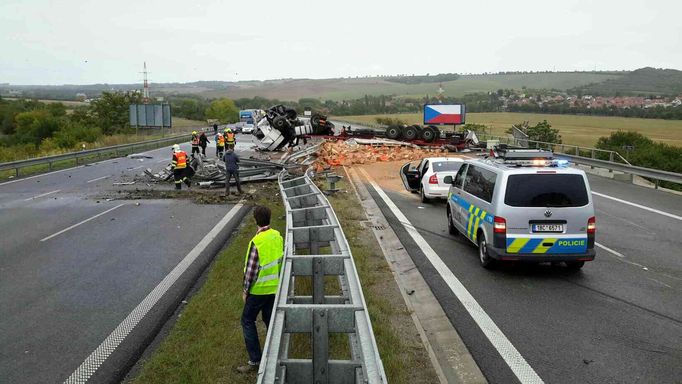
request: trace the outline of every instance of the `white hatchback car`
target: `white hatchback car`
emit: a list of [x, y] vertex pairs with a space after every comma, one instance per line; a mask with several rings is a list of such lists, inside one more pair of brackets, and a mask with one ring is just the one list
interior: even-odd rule
[[254, 130], [254, 125], [252, 124], [243, 124], [241, 132], [244, 134], [253, 134]]
[[401, 167], [400, 175], [404, 185], [407, 190], [413, 192], [419, 192], [421, 197], [422, 202], [427, 202], [431, 199], [436, 198], [440, 198], [447, 199], [450, 184], [444, 182], [444, 177], [449, 176], [454, 177], [465, 160], [461, 158], [433, 157], [435, 158], [423, 158], [415, 169], [410, 162]]

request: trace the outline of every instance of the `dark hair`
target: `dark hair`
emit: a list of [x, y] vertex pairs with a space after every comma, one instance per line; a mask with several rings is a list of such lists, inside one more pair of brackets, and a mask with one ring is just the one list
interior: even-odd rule
[[268, 207], [262, 206], [256, 206], [254, 209], [254, 217], [258, 226], [261, 227], [267, 226], [270, 224], [271, 216], [271, 211]]

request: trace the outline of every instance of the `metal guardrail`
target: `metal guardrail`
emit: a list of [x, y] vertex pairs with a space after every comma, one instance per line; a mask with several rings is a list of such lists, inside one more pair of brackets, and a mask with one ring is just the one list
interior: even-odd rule
[[[483, 134], [478, 138], [482, 140], [492, 139], [499, 140], [508, 144], [523, 147], [551, 150], [556, 153], [571, 155], [575, 157], [598, 159], [598, 155], [604, 155], [604, 157], [608, 157], [610, 162], [620, 161], [628, 165], [630, 165], [627, 159], [626, 159], [616, 151], [602, 149], [590, 147], [584, 147], [568, 144], [561, 144], [525, 139], [521, 140], [513, 137], [503, 137]], [[589, 153], [590, 156], [582, 156], [583, 153]]]
[[45, 164], [48, 164], [48, 170], [52, 170], [53, 163], [68, 160], [76, 160], [76, 165], [80, 165], [78, 160], [95, 156], [99, 159], [105, 154], [115, 153], [115, 157], [121, 154], [133, 153], [137, 151], [154, 148], [173, 143], [177, 143], [179, 139], [188, 139], [188, 134], [182, 134], [163, 138], [133, 143], [106, 147], [63, 154], [22, 160], [10, 162], [0, 163], [0, 171], [15, 170], [15, 176], [19, 178], [19, 170], [26, 167]]
[[[258, 377], [258, 383], [266, 384], [275, 383], [301, 384], [316, 383], [387, 383], [386, 377], [373, 333], [369, 316], [351, 251], [335, 213], [324, 195], [308, 176], [285, 180], [286, 171], [280, 173], [279, 184], [286, 210], [285, 252], [280, 286], [276, 295], [275, 306], [270, 324]], [[296, 333], [310, 334], [312, 343], [312, 359], [289, 358], [292, 336]], [[330, 360], [330, 337], [331, 333], [343, 333], [348, 335], [350, 360]], [[296, 278], [312, 280], [312, 295], [302, 295], [297, 290]], [[329, 296], [330, 285], [325, 276], [338, 276], [339, 292]]]
[[[655, 181], [657, 188], [659, 181], [665, 181], [682, 184], [682, 174], [673, 172], [643, 167], [632, 165], [617, 152], [592, 148], [580, 147], [572, 145], [551, 143], [528, 140], [529, 143], [536, 143], [528, 146], [531, 147], [551, 150], [556, 154], [567, 159], [573, 163], [616, 171], [639, 176], [651, 179]], [[501, 140], [513, 145], [518, 145], [516, 140], [508, 137], [504, 138], [492, 136], [487, 136], [487, 138]], [[605, 160], [596, 158], [597, 153], [603, 153], [609, 156], [609, 160]], [[585, 152], [590, 152], [590, 157], [580, 155]], [[616, 162], [613, 158], [618, 158], [626, 163]], [[564, 151], [565, 148], [571, 148], [571, 151]], [[567, 153], [569, 152], [575, 152], [575, 154]]]
[[561, 157], [565, 157], [570, 161], [577, 164], [587, 165], [592, 167], [608, 169], [612, 171], [616, 171], [648, 178], [657, 181], [665, 181], [682, 184], [682, 174], [678, 173], [654, 169], [624, 164], [597, 159], [588, 158], [566, 154], [560, 154]]

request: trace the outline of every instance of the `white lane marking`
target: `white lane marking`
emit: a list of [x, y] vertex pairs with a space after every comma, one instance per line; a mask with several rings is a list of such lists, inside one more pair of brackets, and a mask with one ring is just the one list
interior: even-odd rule
[[102, 177], [101, 177], [87, 181], [86, 183], [90, 183], [100, 180], [105, 179], [111, 177], [111, 175], [107, 175]]
[[643, 265], [629, 260], [622, 254], [614, 250], [599, 243], [595, 242], [595, 245], [600, 248], [601, 248], [618, 257], [620, 261], [633, 265], [647, 271], [649, 270], [649, 268]]
[[601, 244], [597, 242], [595, 242], [595, 245], [613, 254], [618, 257], [623, 258], [625, 258], [626, 257], [622, 254], [616, 251]]
[[360, 168], [360, 172], [362, 172], [372, 186], [423, 252], [439, 274], [464, 307], [522, 384], [531, 383], [543, 383], [543, 381], [488, 315], [464, 286], [399, 209], [367, 173], [364, 169]]
[[115, 350], [127, 336], [172, 286], [194, 262], [203, 251], [219, 234], [241, 208], [243, 204], [239, 203], [232, 208], [221, 220], [176, 266], [137, 306], [84, 361], [70, 376], [64, 383], [86, 383], [101, 365]]
[[618, 258], [617, 260], [621, 261], [628, 264], [641, 268], [643, 270], [662, 276], [672, 279], [682, 281], [682, 278], [665, 273], [654, 270], [652, 270], [648, 267], [644, 265], [628, 260], [625, 255], [601, 244], [595, 241], [596, 246], [605, 250]]
[[28, 201], [36, 199], [50, 195], [56, 193], [61, 192], [61, 190], [56, 190], [54, 191], [53, 191], [42, 194], [25, 199], [24, 201]]
[[136, 170], [141, 168], [145, 166], [143, 165], [129, 169], [132, 170]]
[[121, 204], [117, 206], [116, 206], [98, 214], [73, 225], [53, 234], [42, 239], [39, 241], [43, 242], [55, 237], [68, 231], [79, 226], [97, 218], [118, 208], [126, 204]]
[[0, 186], [6, 185], [22, 181], [33, 179], [38, 177], [47, 176], [53, 174], [69, 171], [85, 167], [82, 165], [80, 166], [74, 167], [50, 172], [22, 178], [1, 183], [0, 182]]
[[607, 195], [593, 191], [592, 190], [592, 194], [601, 197], [613, 200], [618, 202], [636, 207], [642, 209], [659, 214], [676, 219], [682, 221], [682, 216], [678, 216], [673, 214], [656, 209], [638, 204]]

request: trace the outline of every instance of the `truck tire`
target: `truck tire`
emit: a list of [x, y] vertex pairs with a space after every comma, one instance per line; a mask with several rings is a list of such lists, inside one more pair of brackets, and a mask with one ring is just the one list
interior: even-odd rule
[[402, 129], [402, 135], [405, 140], [413, 140], [417, 138], [418, 137], [418, 133], [414, 126], [407, 126]]
[[436, 132], [433, 127], [429, 126], [430, 127], [425, 127], [422, 133], [422, 138], [425, 142], [429, 143], [433, 142], [436, 138]]
[[389, 126], [386, 130], [386, 137], [390, 139], [396, 140], [400, 138], [401, 134], [401, 130], [400, 127], [396, 126]]
[[288, 122], [286, 117], [284, 116], [278, 116], [273, 119], [273, 127], [281, 132], [289, 126], [289, 122]]

